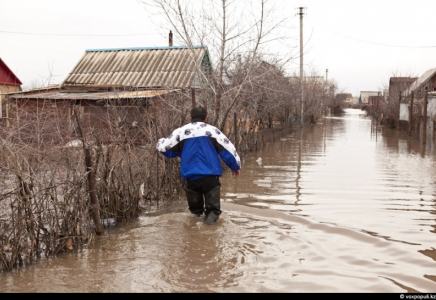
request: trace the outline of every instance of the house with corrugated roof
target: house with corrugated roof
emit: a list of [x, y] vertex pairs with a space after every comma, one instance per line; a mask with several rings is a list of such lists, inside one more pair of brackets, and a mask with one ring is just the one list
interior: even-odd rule
[[[107, 114], [107, 108], [117, 106], [117, 112], [131, 108], [148, 111], [152, 110], [154, 100], [166, 98], [179, 99], [192, 99], [192, 103], [203, 101], [209, 92], [212, 69], [208, 49], [204, 46], [185, 47], [181, 46], [172, 46], [166, 47], [113, 48], [107, 49], [87, 49], [73, 69], [59, 86], [28, 91], [8, 95], [8, 100], [25, 109], [30, 113], [30, 111], [41, 113], [43, 107], [46, 110], [56, 107], [57, 114], [61, 111], [67, 117], [71, 119], [73, 108], [80, 113], [81, 118], [87, 126], [93, 126]], [[141, 114], [130, 113], [130, 123], [134, 123], [141, 118]]]
[[48, 100], [85, 101], [89, 102], [107, 99], [136, 99], [156, 97], [167, 93], [206, 89], [208, 84], [211, 73], [211, 65], [207, 47], [200, 46], [191, 48], [178, 46], [168, 47], [121, 48], [113, 49], [88, 49], [67, 77], [58, 87], [38, 89], [10, 95], [10, 99], [18, 100], [23, 99]]
[[5, 94], [21, 91], [21, 87], [22, 83], [1, 58], [0, 59], [0, 118], [2, 118], [4, 109], [3, 100], [4, 102]]

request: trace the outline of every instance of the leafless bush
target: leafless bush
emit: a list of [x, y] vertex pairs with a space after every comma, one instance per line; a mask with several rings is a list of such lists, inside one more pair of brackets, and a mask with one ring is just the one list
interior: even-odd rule
[[[91, 241], [98, 225], [93, 217], [93, 205], [90, 200], [93, 192], [98, 200], [98, 213], [103, 225], [112, 220], [117, 224], [136, 217], [148, 207], [166, 199], [177, 198], [176, 194], [180, 192], [180, 178], [177, 162], [167, 162], [160, 157], [155, 148], [157, 136], [161, 136], [167, 127], [179, 126], [186, 116], [183, 109], [176, 107], [157, 112], [150, 112], [141, 107], [124, 108], [111, 105], [105, 107], [89, 109], [74, 107], [70, 109], [47, 101], [37, 109], [29, 103], [23, 107], [15, 107], [14, 116], [10, 126], [2, 128], [0, 144], [1, 179], [0, 202], [1, 207], [0, 252], [1, 269], [9, 270], [40, 258], [58, 254], [69, 249], [86, 245]], [[71, 111], [82, 111], [76, 123]], [[90, 185], [89, 175], [92, 170], [94, 185]], [[85, 157], [89, 150], [91, 170]], [[173, 116], [179, 113], [179, 119]]]

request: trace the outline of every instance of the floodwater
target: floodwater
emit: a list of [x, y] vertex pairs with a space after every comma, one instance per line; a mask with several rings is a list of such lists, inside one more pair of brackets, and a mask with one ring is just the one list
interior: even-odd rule
[[429, 293], [436, 292], [436, 190], [436, 154], [431, 136], [425, 145], [401, 131], [385, 128], [372, 121], [360, 110], [347, 109], [345, 115], [324, 118], [320, 123], [295, 132], [244, 158], [241, 176], [235, 180], [227, 172], [222, 179], [222, 215], [218, 222], [211, 226], [204, 225], [199, 218], [190, 215], [185, 205], [165, 212], [148, 213], [128, 224], [112, 228], [102, 237], [98, 237], [90, 249], [79, 250], [45, 260], [19, 270], [0, 274], [0, 292], [21, 292], [166, 293], [234, 292], [249, 293]]

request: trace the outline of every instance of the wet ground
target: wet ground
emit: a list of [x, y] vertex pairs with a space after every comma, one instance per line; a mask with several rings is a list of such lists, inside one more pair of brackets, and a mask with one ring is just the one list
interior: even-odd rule
[[324, 118], [319, 124], [308, 126], [244, 158], [241, 176], [234, 180], [228, 171], [222, 179], [222, 215], [218, 222], [211, 226], [204, 225], [201, 218], [191, 216], [184, 205], [165, 212], [149, 213], [128, 224], [110, 229], [104, 236], [97, 239], [91, 249], [80, 250], [45, 260], [23, 269], [0, 274], [0, 292], [148, 292], [167, 293], [171, 292], [320, 293], [326, 292], [339, 293], [353, 292], [360, 293], [436, 293], [435, 207], [436, 159], [432, 135], [425, 145], [403, 132], [378, 125], [359, 110], [350, 109], [342, 116]]

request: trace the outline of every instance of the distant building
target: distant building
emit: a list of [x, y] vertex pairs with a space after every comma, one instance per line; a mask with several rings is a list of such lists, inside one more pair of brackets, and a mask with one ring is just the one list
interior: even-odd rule
[[368, 105], [375, 107], [373, 108], [378, 108], [382, 105], [384, 98], [383, 96], [369, 96], [368, 99]]
[[364, 104], [368, 104], [369, 100], [368, 102], [370, 96], [379, 96], [379, 93], [381, 92], [375, 91], [362, 91], [361, 90], [360, 95], [359, 103]]
[[351, 104], [354, 105], [359, 104], [359, 97], [352, 97]]
[[5, 94], [21, 91], [21, 87], [22, 83], [18, 78], [9, 68], [1, 58], [0, 59], [0, 118], [3, 117], [4, 107], [4, 102]]
[[344, 103], [351, 103], [352, 99], [353, 98], [351, 93], [338, 93], [335, 95], [336, 99], [337, 100]]

